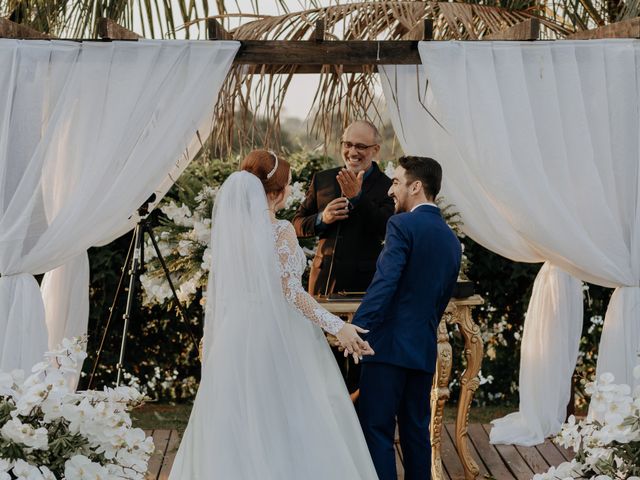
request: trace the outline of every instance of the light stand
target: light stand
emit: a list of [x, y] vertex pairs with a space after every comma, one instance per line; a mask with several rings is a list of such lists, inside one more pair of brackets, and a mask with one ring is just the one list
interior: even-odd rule
[[[157, 257], [161, 264], [166, 279], [170, 287], [172, 294], [195, 348], [198, 352], [198, 342], [189, 322], [186, 312], [179, 300], [167, 266], [158, 246], [151, 226], [148, 221], [149, 213], [148, 207], [155, 199], [155, 193], [138, 209], [139, 220], [135, 226], [132, 239], [110, 311], [90, 377], [87, 389], [91, 388], [104, 346], [117, 301], [124, 283], [124, 278], [128, 273], [129, 279], [125, 311], [123, 315], [123, 330], [117, 368], [116, 386], [120, 385], [123, 371], [127, 337], [132, 311], [134, 310], [135, 296], [140, 281], [139, 278], [144, 266], [144, 233], [148, 234]], [[127, 269], [131, 259], [131, 267], [127, 272]]]

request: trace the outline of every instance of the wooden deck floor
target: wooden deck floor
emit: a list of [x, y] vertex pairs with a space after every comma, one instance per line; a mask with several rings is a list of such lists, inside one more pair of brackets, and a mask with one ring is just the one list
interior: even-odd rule
[[[474, 424], [469, 426], [469, 430], [474, 458], [480, 469], [479, 479], [512, 480], [530, 480], [534, 473], [540, 473], [546, 471], [551, 466], [556, 466], [563, 462], [572, 459], [573, 453], [561, 448], [549, 441], [536, 447], [518, 447], [501, 445], [495, 446], [490, 444], [488, 435], [489, 425]], [[167, 480], [179, 443], [179, 433], [174, 430], [153, 430], [146, 433], [153, 435], [156, 450], [150, 461], [147, 480]], [[443, 435], [443, 462], [447, 475], [446, 480], [464, 480], [463, 470], [459, 460], [453, 443], [454, 433], [454, 424], [448, 424]], [[403, 480], [402, 454], [399, 444], [396, 444], [396, 455], [398, 470], [398, 479]]]

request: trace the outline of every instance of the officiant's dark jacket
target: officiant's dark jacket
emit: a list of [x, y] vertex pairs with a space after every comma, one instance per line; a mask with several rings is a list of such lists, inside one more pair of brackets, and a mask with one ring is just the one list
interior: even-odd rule
[[[331, 274], [328, 293], [344, 291], [364, 292], [373, 278], [377, 258], [381, 250], [385, 234], [387, 221], [394, 211], [394, 203], [387, 194], [392, 182], [379, 168], [375, 161], [363, 181], [361, 195], [353, 201], [353, 206], [348, 219], [317, 227], [318, 214], [333, 200], [341, 196], [341, 190], [336, 178], [340, 167], [318, 172], [312, 179], [305, 198], [295, 215], [292, 222], [299, 238], [319, 236], [317, 253], [313, 261], [309, 281], [309, 292], [314, 295], [324, 294], [330, 270]], [[335, 253], [335, 258], [332, 267], [330, 262]]]

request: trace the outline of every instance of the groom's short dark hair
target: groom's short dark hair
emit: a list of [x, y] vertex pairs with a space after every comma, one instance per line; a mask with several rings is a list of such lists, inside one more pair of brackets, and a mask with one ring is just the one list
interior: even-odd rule
[[406, 171], [405, 175], [409, 182], [420, 181], [422, 184], [427, 198], [435, 199], [439, 192], [441, 187], [442, 175], [442, 167], [437, 161], [430, 157], [408, 156], [403, 156], [399, 158], [399, 163]]

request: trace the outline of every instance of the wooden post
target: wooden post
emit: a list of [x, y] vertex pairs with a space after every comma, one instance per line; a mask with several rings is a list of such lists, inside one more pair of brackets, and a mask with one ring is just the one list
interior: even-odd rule
[[423, 39], [424, 41], [428, 41], [433, 40], [433, 19], [424, 19], [423, 24], [424, 28], [423, 33]]
[[583, 30], [567, 36], [567, 39], [574, 40], [602, 39], [607, 38], [640, 38], [640, 17], [625, 20], [589, 30]]
[[0, 18], [0, 38], [15, 39], [46, 39], [51, 38], [50, 36], [24, 25], [13, 22], [4, 18]]
[[321, 42], [325, 40], [325, 23], [324, 19], [317, 19], [315, 23], [315, 27], [314, 31], [312, 35], [312, 40], [316, 42]]
[[496, 32], [483, 36], [482, 40], [518, 40], [520, 41], [535, 40], [539, 39], [540, 27], [540, 21], [536, 18], [530, 18], [498, 32]]
[[209, 40], [228, 40], [233, 39], [233, 35], [225, 30], [221, 23], [215, 18], [207, 18], [207, 34]]
[[108, 18], [100, 17], [97, 21], [97, 32], [100, 38], [104, 40], [137, 40], [143, 38], [136, 33], [123, 27], [113, 20]]

